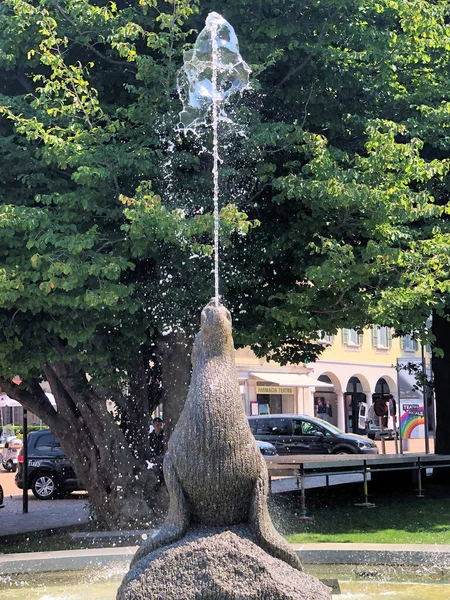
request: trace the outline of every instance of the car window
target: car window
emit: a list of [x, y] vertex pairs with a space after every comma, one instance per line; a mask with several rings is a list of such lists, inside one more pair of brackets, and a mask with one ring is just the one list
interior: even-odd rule
[[257, 424], [256, 433], [262, 435], [275, 435], [273, 436], [287, 435], [289, 434], [288, 425], [288, 420], [276, 418], [277, 419], [259, 419]]
[[257, 430], [257, 419], [249, 419], [249, 423], [250, 429], [253, 434], [255, 434]]
[[50, 434], [44, 434], [40, 436], [39, 436], [36, 442], [35, 448], [38, 450], [43, 451], [50, 451], [53, 449], [53, 445], [55, 440], [54, 436]]
[[55, 438], [53, 434], [49, 433], [50, 434], [44, 434], [38, 437], [35, 447], [37, 451], [38, 450], [44, 452], [53, 452], [62, 453], [62, 448], [61, 450], [60, 442]]
[[293, 435], [311, 435], [311, 436], [319, 434], [323, 434], [326, 432], [320, 426], [312, 422], [294, 419], [293, 422]]

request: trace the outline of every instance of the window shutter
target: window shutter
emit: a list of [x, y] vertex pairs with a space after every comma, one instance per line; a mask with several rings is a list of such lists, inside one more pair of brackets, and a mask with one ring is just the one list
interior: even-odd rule
[[360, 333], [358, 335], [358, 344], [361, 345], [362, 345], [363, 341], [363, 335], [364, 334]]
[[413, 349], [416, 353], [419, 347], [419, 345], [418, 340], [414, 339], [413, 342]]
[[401, 336], [400, 341], [400, 346], [401, 350], [404, 350], [405, 348], [405, 337], [403, 336]]
[[378, 347], [378, 326], [374, 325], [372, 328], [372, 337], [373, 345], [375, 348]]
[[344, 344], [348, 344], [349, 338], [349, 330], [345, 328], [342, 331], [343, 342]]
[[388, 348], [391, 348], [392, 346], [392, 333], [391, 328], [388, 327], [387, 330], [387, 342]]

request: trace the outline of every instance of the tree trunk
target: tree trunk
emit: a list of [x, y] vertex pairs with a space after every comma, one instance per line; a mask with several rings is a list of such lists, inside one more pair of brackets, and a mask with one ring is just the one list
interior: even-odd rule
[[[90, 382], [78, 362], [67, 357], [67, 350], [62, 346], [58, 350], [65, 359], [44, 365], [43, 376], [48, 382], [56, 400], [57, 410], [53, 408], [36, 379], [27, 383], [27, 388], [10, 386], [7, 390], [9, 395], [17, 400], [49, 426], [58, 438], [65, 453], [71, 462], [79, 481], [88, 492], [95, 514], [101, 523], [111, 529], [122, 529], [140, 526], [156, 526], [166, 514], [168, 502], [167, 491], [158, 484], [158, 474], [148, 463], [148, 435], [151, 409], [148, 396], [149, 364], [143, 354], [137, 353], [133, 373], [129, 374], [129, 395], [125, 396], [119, 391], [110, 394], [95, 387], [94, 382]], [[167, 439], [176, 424], [187, 394], [190, 377], [190, 356], [192, 340], [181, 332], [167, 336], [160, 345], [165, 427]], [[107, 411], [106, 403], [107, 396], [119, 403], [123, 423], [118, 423], [114, 416]]]
[[446, 319], [450, 318], [450, 311], [446, 311], [445, 316], [440, 316], [435, 313], [433, 315], [432, 331], [436, 339], [435, 346], [443, 351], [444, 355], [442, 357], [433, 355], [432, 360], [432, 366], [434, 377], [434, 382], [436, 406], [436, 429], [435, 454], [450, 454], [450, 322]]
[[[87, 491], [95, 513], [100, 523], [110, 529], [124, 529], [139, 526], [153, 526], [158, 524], [166, 512], [167, 496], [164, 490], [158, 490], [156, 473], [148, 467], [148, 463], [137, 459], [121, 428], [112, 415], [107, 411], [105, 399], [97, 394], [75, 361], [62, 361], [46, 365], [44, 369], [45, 376], [56, 399], [57, 412], [53, 408], [37, 382], [30, 382], [26, 390], [19, 388], [8, 389], [8, 393], [45, 422], [57, 436], [66, 455], [70, 460], [80, 482]], [[147, 446], [148, 431], [141, 438], [134, 441], [134, 446]]]
[[193, 340], [190, 336], [189, 338], [184, 332], [180, 331], [168, 335], [160, 342], [159, 348], [163, 388], [163, 403], [164, 433], [166, 444], [169, 439], [182, 411], [188, 393], [191, 374], [191, 355]]

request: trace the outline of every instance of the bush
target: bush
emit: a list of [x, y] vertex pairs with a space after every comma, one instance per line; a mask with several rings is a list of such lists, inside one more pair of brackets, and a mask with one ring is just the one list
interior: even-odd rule
[[[0, 427], [0, 436], [2, 435], [3, 431], [4, 428], [8, 433], [13, 429], [14, 433], [12, 434], [20, 438], [23, 437], [23, 428], [22, 426], [14, 425], [15, 426], [9, 425], [7, 425], [3, 427]], [[30, 425], [32, 426], [28, 426], [28, 432], [34, 431], [38, 431], [42, 429], [46, 429], [48, 427], [44, 425], [40, 426], [34, 425]]]

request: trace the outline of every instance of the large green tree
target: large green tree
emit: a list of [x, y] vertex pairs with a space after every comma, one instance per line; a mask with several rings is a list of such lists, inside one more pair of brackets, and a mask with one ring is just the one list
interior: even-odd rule
[[[1, 173], [0, 372], [3, 387], [53, 428], [88, 491], [97, 513], [109, 526], [127, 526], [135, 520], [156, 518], [159, 505], [146, 445], [150, 414], [162, 398], [168, 429], [177, 419], [189, 377], [189, 352], [200, 309], [212, 295], [211, 256], [211, 165], [209, 132], [187, 137], [176, 132], [180, 104], [175, 88], [183, 52], [194, 40], [214, 2], [133, 0], [110, 3], [100, 0], [5, 0], [0, 6]], [[239, 127], [222, 126], [221, 201], [221, 282], [223, 298], [233, 313], [237, 341], [283, 361], [309, 360], [318, 353], [317, 332], [375, 322], [394, 326], [399, 332], [418, 328], [432, 309], [446, 309], [446, 142], [447, 12], [446, 2], [330, 0], [315, 2], [232, 0], [223, 15], [236, 26], [242, 53], [253, 69], [253, 90], [228, 109]], [[57, 400], [58, 412], [52, 409], [38, 383], [47, 379]], [[112, 398], [118, 409], [114, 416], [106, 411], [105, 399]], [[14, 388], [11, 377], [21, 375], [23, 384]]]
[[[271, 152], [266, 152], [261, 163], [270, 186], [266, 197], [272, 200], [269, 210], [265, 204], [248, 213], [261, 219], [263, 227], [254, 234], [263, 238], [272, 281], [284, 280], [287, 263], [296, 274], [297, 287], [290, 282], [266, 301], [263, 290], [259, 305], [266, 320], [260, 329], [261, 348], [282, 359], [288, 354], [297, 361], [300, 357], [294, 344], [273, 348], [277, 335], [299, 326], [304, 332], [316, 327], [333, 332], [344, 318], [349, 326], [361, 327], [373, 323], [391, 326], [400, 334], [414, 331], [424, 341], [432, 341], [437, 411], [436, 452], [450, 453], [450, 404], [448, 400], [449, 239], [448, 232], [449, 82], [449, 7], [447, 2], [382, 2], [316, 2], [291, 7], [292, 18], [286, 28], [278, 28], [278, 18], [286, 4], [260, 6], [261, 26], [269, 39], [266, 50], [276, 56], [275, 64], [259, 76], [263, 88], [271, 89], [273, 103], [264, 103], [259, 113], [271, 121], [266, 128], [275, 134]], [[433, 329], [427, 333], [424, 323], [433, 314]], [[273, 122], [282, 118], [287, 129]], [[242, 8], [236, 6], [237, 16], [242, 18]], [[271, 228], [263, 228], [268, 219]]]

